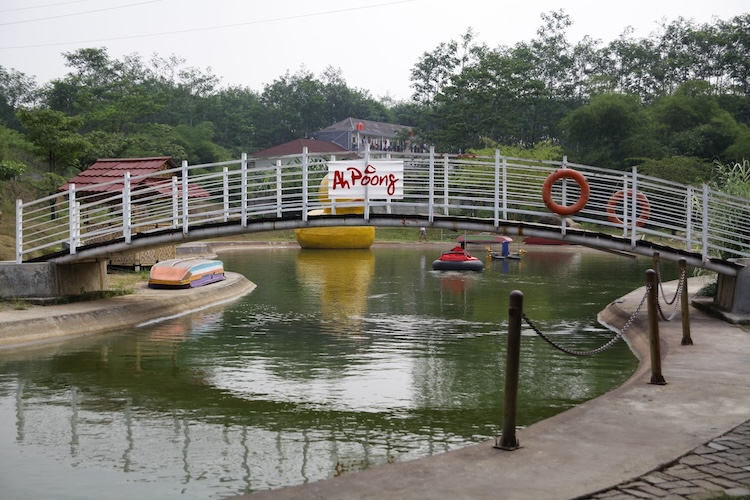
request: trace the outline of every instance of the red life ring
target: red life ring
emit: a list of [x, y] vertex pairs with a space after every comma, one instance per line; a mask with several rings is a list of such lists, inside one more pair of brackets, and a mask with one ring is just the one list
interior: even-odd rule
[[[588, 183], [582, 173], [572, 169], [558, 169], [547, 177], [542, 188], [542, 194], [543, 200], [548, 209], [557, 214], [563, 216], [572, 215], [582, 210], [588, 202], [590, 191]], [[581, 191], [579, 199], [575, 204], [568, 206], [563, 206], [556, 203], [552, 198], [551, 193], [552, 185], [561, 178], [570, 178], [576, 181]]]
[[[627, 190], [627, 193], [621, 189], [613, 195], [609, 200], [607, 206], [608, 219], [609, 221], [622, 226], [625, 222], [618, 218], [616, 210], [618, 204], [624, 200], [625, 196], [632, 197], [632, 190]], [[636, 197], [640, 210], [640, 214], [636, 221], [636, 226], [644, 226], [649, 217], [651, 209], [647, 196], [639, 191], [636, 193]], [[628, 227], [632, 227], [632, 223], [630, 223]]]

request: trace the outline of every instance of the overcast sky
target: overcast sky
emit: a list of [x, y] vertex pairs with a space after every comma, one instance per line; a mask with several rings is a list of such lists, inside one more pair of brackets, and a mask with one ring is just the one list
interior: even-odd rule
[[164, 58], [174, 55], [184, 58], [187, 66], [208, 69], [221, 79], [222, 86], [240, 85], [259, 91], [287, 72], [294, 73], [303, 67], [319, 77], [328, 66], [340, 69], [348, 86], [370, 91], [374, 98], [389, 96], [397, 100], [410, 98], [410, 71], [424, 52], [432, 51], [439, 43], [457, 39], [471, 27], [479, 42], [494, 48], [531, 40], [542, 23], [541, 14], [563, 9], [574, 24], [568, 31], [568, 40], [575, 44], [587, 35], [606, 43], [618, 37], [629, 25], [638, 39], [657, 31], [659, 23], [683, 17], [700, 23], [711, 22], [714, 17], [725, 20], [750, 11], [748, 0], [630, 0], [615, 2], [572, 0], [516, 0], [512, 1], [490, 0], [167, 0], [0, 0], [0, 64], [34, 77], [39, 85], [67, 74], [62, 53], [88, 47], [106, 47], [112, 59], [138, 52], [146, 60], [155, 53]]

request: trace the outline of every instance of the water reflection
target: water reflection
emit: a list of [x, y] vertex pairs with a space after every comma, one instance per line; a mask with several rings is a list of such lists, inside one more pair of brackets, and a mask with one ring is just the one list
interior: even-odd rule
[[[413, 459], [493, 437], [501, 425], [507, 303], [509, 290], [524, 289], [526, 311], [544, 330], [573, 350], [590, 350], [606, 342], [612, 335], [595, 323], [596, 314], [607, 302], [640, 285], [639, 277], [649, 264], [600, 254], [525, 254], [523, 265], [474, 273], [441, 273], [430, 270], [431, 250], [397, 249], [348, 252], [271, 250], [221, 256], [227, 269], [244, 273], [259, 285], [255, 291], [237, 303], [131, 330], [3, 354], [0, 358], [0, 481], [8, 497], [59, 498], [117, 498], [220, 497], [335, 476], [374, 465]], [[527, 425], [615, 387], [633, 370], [636, 361], [623, 343], [597, 357], [582, 359], [559, 354], [526, 330], [522, 350], [519, 421]]]
[[304, 249], [297, 252], [296, 270], [299, 281], [315, 295], [320, 297], [321, 322], [326, 325], [325, 330], [337, 333], [354, 335], [363, 333], [363, 319], [367, 311], [367, 298], [372, 277], [375, 271], [375, 259], [371, 249], [349, 250], [326, 250]]

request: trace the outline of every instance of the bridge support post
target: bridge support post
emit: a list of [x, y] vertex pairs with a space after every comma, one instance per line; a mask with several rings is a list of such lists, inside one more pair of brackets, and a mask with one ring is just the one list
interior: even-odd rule
[[511, 451], [519, 448], [520, 444], [515, 435], [520, 357], [521, 323], [523, 312], [523, 292], [515, 290], [510, 293], [508, 335], [506, 361], [502, 432], [500, 444], [496, 440], [495, 448]]
[[653, 269], [646, 270], [646, 279], [648, 291], [647, 303], [648, 313], [648, 327], [651, 361], [651, 377], [650, 384], [662, 385], [666, 384], [661, 372], [661, 362], [658, 318], [658, 302], [657, 291], [658, 285], [656, 273]]
[[725, 275], [720, 273], [718, 279], [715, 297], [714, 295], [713, 303], [709, 309], [732, 323], [742, 323], [747, 322], [750, 317], [750, 259], [746, 258], [730, 260], [745, 266], [739, 270], [736, 276]]
[[68, 264], [57, 264], [49, 262], [29, 263], [0, 263], [0, 297], [39, 298], [51, 298], [55, 297], [79, 295], [83, 292], [103, 291], [107, 289], [107, 264], [105, 259], [95, 261], [79, 262]]

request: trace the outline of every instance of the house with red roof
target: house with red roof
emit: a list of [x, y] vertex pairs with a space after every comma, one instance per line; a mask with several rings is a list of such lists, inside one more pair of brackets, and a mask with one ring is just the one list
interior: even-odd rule
[[347, 149], [333, 142], [311, 139], [297, 139], [260, 151], [253, 153], [251, 156], [255, 158], [268, 158], [301, 154], [305, 146], [309, 153], [330, 153], [332, 154], [349, 152]]
[[[172, 190], [171, 180], [173, 176], [181, 177], [181, 171], [173, 171], [179, 167], [169, 155], [161, 157], [108, 159], [99, 159], [93, 164], [58, 188], [58, 192], [68, 191], [71, 184], [75, 185], [76, 192], [86, 195], [118, 193], [123, 191], [125, 173], [129, 171], [131, 178], [131, 187], [135, 195], [139, 189], [152, 188], [165, 195], [171, 194]], [[209, 194], [199, 186], [188, 184], [188, 198], [206, 198]], [[165, 172], [163, 176], [158, 176], [151, 175], [161, 171]], [[146, 174], [150, 177], [143, 178]]]
[[[178, 177], [178, 192], [181, 192], [181, 170], [170, 156], [159, 157], [107, 159], [100, 159], [59, 187], [57, 192], [64, 192], [74, 185], [78, 197], [99, 196], [110, 196], [123, 192], [125, 174], [129, 172], [131, 179], [130, 183], [133, 199], [137, 200], [140, 192], [146, 191], [151, 194], [155, 191], [169, 197], [173, 190], [172, 177]], [[168, 246], [159, 248], [134, 252], [129, 254], [113, 256], [108, 265], [138, 269], [143, 266], [150, 266], [160, 261], [175, 257], [175, 246]], [[198, 184], [188, 184], [188, 199], [208, 198], [209, 194]], [[97, 237], [86, 238], [87, 229], [93, 230], [88, 221], [83, 221], [82, 233], [86, 243], [97, 243]], [[158, 227], [155, 225], [137, 227], [134, 232], [148, 231]], [[132, 208], [137, 211], [137, 205]]]

